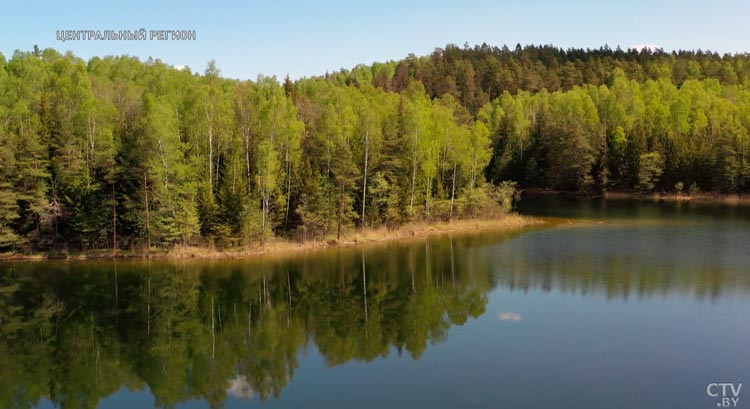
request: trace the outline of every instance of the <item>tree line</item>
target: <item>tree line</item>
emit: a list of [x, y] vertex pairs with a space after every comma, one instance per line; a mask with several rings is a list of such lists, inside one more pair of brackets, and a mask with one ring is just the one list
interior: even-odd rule
[[94, 58], [88, 62], [49, 49], [29, 53], [17, 52], [10, 61], [0, 60], [0, 119], [3, 165], [0, 171], [0, 247], [7, 249], [77, 249], [153, 247], [212, 242], [221, 245], [236, 245], [280, 235], [304, 238], [337, 236], [358, 227], [400, 224], [408, 220], [459, 217], [492, 208], [491, 198], [508, 191], [486, 186], [482, 173], [491, 156], [489, 130], [482, 122], [476, 122], [452, 96], [431, 100], [417, 81], [400, 93], [385, 92], [372, 86], [346, 86], [333, 81], [312, 79], [280, 84], [275, 78], [259, 77], [256, 82], [223, 79], [212, 62], [201, 76], [154, 60], [143, 62], [131, 57]]
[[715, 52], [682, 50], [669, 52], [659, 49], [613, 49], [606, 45], [598, 49], [563, 49], [548, 45], [540, 46], [530, 45], [523, 47], [518, 43], [512, 51], [508, 46], [496, 47], [485, 44], [470, 47], [467, 43], [462, 47], [450, 44], [443, 48], [438, 48], [429, 56], [418, 57], [413, 55], [401, 60], [357, 66], [352, 69], [325, 75], [339, 77], [348, 83], [371, 83], [379, 88], [398, 92], [405, 89], [413, 79], [422, 82], [432, 99], [448, 93], [455, 97], [474, 114], [486, 104], [501, 96], [506, 91], [513, 94], [523, 91], [534, 93], [544, 90], [551, 92], [569, 90], [576, 86], [608, 84], [613, 71], [618, 68], [624, 71], [628, 78], [641, 82], [660, 79], [670, 81], [678, 87], [688, 80], [715, 79], [726, 85], [743, 85], [750, 79], [750, 54], [719, 54]]
[[494, 140], [494, 155], [487, 172], [492, 180], [513, 179], [525, 185], [594, 192], [616, 189], [634, 189], [642, 191], [693, 192], [703, 190], [729, 192], [747, 192], [750, 188], [750, 92], [745, 86], [725, 85], [714, 79], [686, 81], [679, 87], [667, 80], [649, 80], [643, 83], [628, 79], [623, 70], [615, 69], [607, 85], [575, 87], [568, 91], [529, 93], [524, 91], [512, 96], [507, 92], [480, 110], [478, 116], [489, 124]]
[[232, 246], [282, 236], [300, 239], [338, 237], [361, 227], [393, 226], [416, 220], [442, 220], [506, 211], [512, 202], [515, 184], [595, 192], [609, 189], [746, 191], [750, 185], [747, 138], [750, 127], [749, 56], [695, 52], [670, 53], [628, 50], [560, 50], [552, 47], [492, 48], [485, 45], [473, 48], [449, 46], [426, 57], [414, 57], [293, 81], [261, 76], [255, 81], [226, 80], [212, 62], [201, 75], [151, 59], [144, 62], [128, 56], [96, 58], [87, 61], [49, 49], [15, 53], [10, 60], [0, 57], [0, 251], [163, 247], [184, 244]]

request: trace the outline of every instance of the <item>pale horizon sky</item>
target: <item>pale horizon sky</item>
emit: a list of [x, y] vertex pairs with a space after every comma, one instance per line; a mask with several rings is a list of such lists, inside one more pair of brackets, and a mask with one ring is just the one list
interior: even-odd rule
[[[697, 1], [693, 0], [569, 1], [539, 0], [483, 1], [412, 1], [383, 0], [366, 4], [338, 1], [299, 2], [222, 1], [204, 2], [178, 1], [150, 2], [129, 1], [98, 2], [72, 0], [63, 2], [11, 3], [3, 5], [0, 14], [0, 51], [9, 59], [17, 48], [28, 52], [36, 44], [41, 48], [52, 47], [63, 53], [69, 51], [86, 60], [96, 56], [129, 54], [144, 59], [152, 57], [176, 66], [189, 66], [193, 71], [202, 72], [209, 60], [215, 60], [224, 77], [254, 80], [258, 74], [298, 77], [318, 75], [363, 63], [401, 59], [410, 53], [425, 55], [447, 44], [482, 44], [513, 47], [517, 44], [549, 44], [564, 48], [598, 48], [604, 44], [625, 49], [638, 45], [653, 45], [669, 51], [680, 49], [708, 49], [722, 53], [750, 53], [750, 2], [738, 0]], [[57, 41], [56, 30], [136, 30], [140, 28], [197, 30], [196, 41]]]

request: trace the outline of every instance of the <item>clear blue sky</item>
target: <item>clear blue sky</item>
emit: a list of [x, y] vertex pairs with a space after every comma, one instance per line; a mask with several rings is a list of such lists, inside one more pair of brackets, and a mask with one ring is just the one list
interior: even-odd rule
[[[358, 64], [402, 58], [411, 53], [423, 55], [448, 43], [501, 45], [550, 44], [563, 47], [598, 47], [604, 44], [626, 48], [638, 44], [653, 44], [667, 49], [709, 49], [721, 52], [750, 52], [750, 0], [660, 0], [584, 1], [545, 0], [481, 1], [459, 0], [409, 1], [405, 0], [335, 1], [160, 1], [141, 2], [132, 0], [90, 1], [65, 0], [44, 2], [11, 1], [0, 6], [0, 51], [9, 58], [16, 49], [31, 50], [36, 43], [42, 48], [53, 47], [63, 52], [69, 50], [86, 59], [96, 55], [129, 54], [145, 59], [151, 56], [177, 66], [186, 65], [202, 73], [208, 60], [215, 59], [224, 76], [252, 80], [259, 74], [298, 77], [319, 74]], [[86, 41], [60, 42], [55, 39], [56, 30], [71, 29], [189, 29], [197, 31], [197, 41]]]

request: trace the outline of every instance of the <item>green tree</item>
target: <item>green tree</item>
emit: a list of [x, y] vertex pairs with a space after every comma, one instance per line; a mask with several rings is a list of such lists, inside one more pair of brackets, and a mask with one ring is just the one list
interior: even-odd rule
[[638, 188], [644, 191], [650, 191], [654, 189], [659, 180], [659, 179], [663, 172], [664, 162], [662, 156], [657, 152], [650, 152], [640, 156], [640, 168], [638, 176]]

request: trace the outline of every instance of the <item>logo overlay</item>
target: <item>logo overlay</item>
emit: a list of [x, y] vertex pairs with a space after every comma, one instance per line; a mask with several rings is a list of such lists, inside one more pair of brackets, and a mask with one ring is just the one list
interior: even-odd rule
[[707, 395], [717, 399], [716, 407], [723, 408], [737, 408], [740, 400], [740, 395], [743, 384], [741, 383], [736, 384], [734, 383], [709, 383], [706, 388]]

